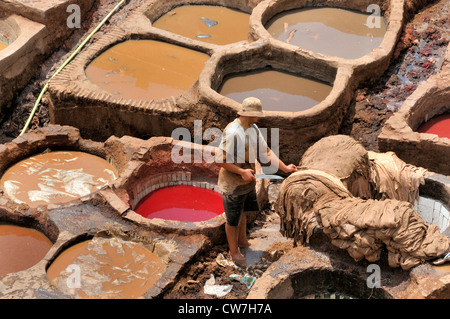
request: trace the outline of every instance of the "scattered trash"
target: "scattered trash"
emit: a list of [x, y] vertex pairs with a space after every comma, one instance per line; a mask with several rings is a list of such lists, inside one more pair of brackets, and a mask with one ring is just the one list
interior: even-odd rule
[[216, 263], [221, 266], [224, 267], [230, 267], [237, 268], [237, 266], [232, 260], [228, 259], [226, 259], [221, 253], [217, 256], [216, 261]]
[[253, 285], [256, 280], [256, 278], [247, 274], [246, 274], [243, 276], [237, 274], [233, 274], [229, 276], [230, 278], [230, 279], [234, 280], [239, 281], [246, 285], [249, 290]]
[[201, 16], [201, 20], [209, 27], [212, 27], [218, 24], [218, 22], [217, 21], [202, 17]]
[[211, 38], [211, 35], [201, 34], [200, 34], [195, 37], [197, 38]]
[[204, 289], [204, 293], [210, 295], [215, 295], [218, 297], [222, 297], [228, 294], [231, 290], [233, 286], [231, 285], [215, 285], [215, 279], [213, 274], [211, 274], [210, 279], [208, 279], [205, 283]]

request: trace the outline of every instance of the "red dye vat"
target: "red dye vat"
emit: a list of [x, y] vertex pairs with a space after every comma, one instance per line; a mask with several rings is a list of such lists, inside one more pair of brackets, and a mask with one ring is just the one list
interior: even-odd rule
[[431, 119], [427, 122], [420, 126], [417, 131], [420, 133], [424, 133], [435, 134], [439, 136], [441, 138], [449, 138], [450, 140], [450, 114], [446, 114], [438, 116], [437, 116]]
[[149, 219], [158, 218], [170, 220], [196, 222], [209, 220], [223, 213], [224, 209], [221, 194], [212, 190], [194, 186], [184, 185], [178, 185], [176, 186], [171, 186], [158, 189], [150, 193], [139, 202], [135, 210], [139, 214], [144, 217]]

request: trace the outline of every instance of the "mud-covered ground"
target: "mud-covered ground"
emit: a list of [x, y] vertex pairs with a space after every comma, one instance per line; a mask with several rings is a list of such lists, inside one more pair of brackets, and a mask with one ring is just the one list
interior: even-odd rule
[[[446, 0], [438, 0], [421, 10], [405, 27], [404, 32], [397, 46], [391, 66], [379, 80], [372, 84], [363, 85], [357, 90], [349, 112], [341, 129], [341, 133], [350, 135], [361, 142], [369, 150], [378, 150], [377, 137], [384, 123], [401, 105], [404, 100], [414, 91], [417, 86], [439, 70], [449, 38], [450, 22], [450, 2]], [[207, 280], [214, 276], [216, 285], [233, 285], [232, 290], [222, 298], [237, 299], [245, 298], [249, 290], [244, 283], [231, 279], [230, 275], [249, 275], [256, 279], [273, 262], [293, 247], [289, 241], [274, 241], [272, 246], [268, 247], [260, 257], [260, 262], [247, 267], [220, 266], [220, 253], [228, 260], [226, 240], [223, 244], [210, 247], [190, 265], [186, 265], [186, 270], [174, 287], [165, 293], [164, 298], [218, 298], [204, 293], [204, 287]], [[42, 88], [50, 77], [84, 39], [109, 12], [117, 2], [112, 0], [102, 0], [78, 30], [43, 64], [39, 73], [16, 99], [9, 115], [0, 128], [0, 143], [8, 142], [19, 135]], [[268, 229], [276, 232], [277, 216], [271, 207], [266, 207], [249, 229], [249, 238], [254, 242], [265, 240], [272, 233]], [[92, 40], [97, 39], [113, 25], [124, 18], [144, 0], [130, 1], [117, 12]], [[30, 127], [49, 125], [48, 105], [44, 96]]]
[[378, 151], [377, 138], [385, 122], [394, 112], [398, 110], [404, 101], [414, 92], [418, 85], [440, 70], [447, 45], [450, 39], [450, 2], [441, 0], [424, 8], [405, 26], [404, 31], [394, 53], [391, 65], [380, 80], [370, 85], [361, 85], [356, 92], [349, 112], [340, 132], [351, 136], [358, 140], [369, 150]]

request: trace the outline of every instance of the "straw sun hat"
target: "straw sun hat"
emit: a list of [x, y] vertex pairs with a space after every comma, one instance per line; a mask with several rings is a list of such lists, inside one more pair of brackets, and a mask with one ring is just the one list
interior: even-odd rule
[[241, 111], [238, 112], [238, 115], [244, 116], [255, 117], [259, 117], [263, 116], [262, 105], [261, 101], [257, 98], [253, 97], [249, 97], [245, 99], [244, 99], [242, 103], [242, 107]]

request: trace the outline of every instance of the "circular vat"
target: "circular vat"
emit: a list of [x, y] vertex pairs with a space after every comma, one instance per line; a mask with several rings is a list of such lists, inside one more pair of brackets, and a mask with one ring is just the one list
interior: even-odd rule
[[43, 233], [34, 228], [10, 223], [0, 222], [0, 278], [8, 274], [28, 269], [35, 265], [42, 260], [53, 245], [52, 241]]
[[396, 112], [387, 120], [378, 137], [379, 143], [379, 147], [381, 151], [395, 151], [398, 157], [408, 163], [425, 168], [433, 172], [445, 175], [450, 175], [450, 167], [448, 159], [450, 148], [449, 123], [450, 105], [448, 101], [450, 94], [448, 89], [445, 85], [445, 72], [443, 71], [431, 77], [420, 85], [403, 104], [400, 109]]
[[105, 236], [100, 234], [90, 238], [80, 238], [65, 247], [49, 264], [46, 272], [48, 280], [63, 293], [79, 299], [133, 299], [141, 297], [153, 287], [158, 280], [162, 278], [167, 268], [167, 256], [161, 256], [156, 253], [155, 245], [151, 245], [116, 237]]
[[435, 116], [419, 126], [416, 131], [420, 133], [434, 134], [442, 138], [446, 138], [450, 139], [450, 113], [444, 114]]
[[153, 21], [152, 26], [164, 30], [183, 36], [190, 39], [220, 45], [224, 45], [248, 40], [248, 29], [250, 14], [241, 10], [218, 5], [198, 4], [184, 4], [171, 9]]
[[13, 43], [18, 37], [20, 30], [20, 29], [17, 23], [13, 17], [1, 17], [0, 15], [0, 51], [4, 49], [9, 45]]
[[135, 212], [148, 219], [159, 218], [166, 220], [197, 222], [206, 221], [218, 216], [224, 212], [222, 197], [220, 193], [211, 189], [211, 185], [207, 185], [209, 188], [200, 187], [185, 183], [186, 185], [181, 184], [159, 188], [151, 192], [147, 195], [138, 203], [134, 209]]
[[330, 299], [334, 297], [334, 299], [388, 299], [392, 297], [382, 288], [375, 289], [369, 288], [366, 280], [350, 273], [337, 270], [321, 269], [323, 270], [313, 269], [307, 269], [292, 274], [286, 279], [274, 286], [272, 290], [268, 292], [267, 299], [279, 299], [282, 292], [283, 296], [280, 298], [289, 299]]
[[34, 208], [43, 205], [65, 203], [93, 193], [104, 187], [112, 182], [117, 178], [118, 174], [114, 167], [101, 157], [84, 152], [71, 150], [63, 151], [51, 151], [33, 155], [22, 160], [9, 167], [3, 174], [0, 180], [0, 184], [6, 196], [16, 203], [21, 204], [25, 204]]
[[240, 103], [246, 98], [250, 96], [256, 97], [260, 99], [265, 111], [299, 112], [309, 109], [323, 101], [330, 93], [332, 89], [331, 85], [316, 79], [285, 71], [271, 68], [266, 68], [251, 71], [231, 74], [226, 76], [218, 90], [218, 93]]
[[445, 234], [450, 235], [450, 178], [449, 176], [433, 173], [427, 173], [425, 176], [425, 183], [419, 187], [419, 199], [415, 202], [413, 207], [424, 220], [429, 225], [433, 224], [438, 226], [440, 231]]
[[178, 45], [156, 40], [140, 39], [131, 39], [113, 45], [94, 58], [86, 67], [86, 75], [89, 81], [116, 98], [139, 100], [159, 100], [181, 95], [186, 91], [197, 81], [205, 62], [210, 58], [207, 54]]
[[[214, 241], [223, 235], [223, 227], [225, 220], [221, 193], [217, 184], [220, 167], [214, 161], [210, 162], [206, 158], [213, 159], [215, 155], [215, 148], [209, 145], [202, 145], [182, 140], [177, 140], [169, 138], [155, 137], [147, 141], [148, 148], [144, 149], [144, 144], [138, 143], [141, 159], [129, 162], [128, 167], [112, 187], [100, 193], [123, 218], [136, 224], [147, 230], [155, 231], [162, 234], [175, 234], [186, 235], [201, 234]], [[257, 184], [257, 196], [264, 193], [261, 185]], [[117, 141], [122, 143], [123, 138]]]
[[234, 48], [218, 54], [213, 57], [200, 76], [200, 88], [210, 104], [220, 104], [239, 110], [243, 99], [249, 96], [254, 96], [262, 99], [265, 117], [278, 114], [289, 116], [301, 114], [319, 104], [323, 105], [329, 96], [337, 93], [338, 88], [334, 88], [338, 77], [346, 82], [339, 72], [338, 68], [324, 62], [312, 60], [293, 51], [289, 51], [266, 43], [257, 43]]
[[318, 60], [293, 50], [287, 50], [273, 43], [256, 42], [251, 44], [231, 48], [225, 52], [215, 53], [207, 63], [199, 79], [199, 88], [203, 103], [225, 118], [233, 120], [240, 109], [242, 100], [249, 96], [255, 96], [261, 99], [264, 116], [258, 119], [258, 126], [263, 129], [267, 129], [267, 142], [272, 149], [279, 146], [280, 156], [285, 162], [298, 163], [303, 152], [315, 141], [338, 130], [353, 95], [352, 69], [344, 67], [338, 67], [325, 61]]
[[[212, 173], [205, 171], [203, 176], [201, 172], [192, 173], [188, 171], [173, 171], [164, 173], [154, 174], [140, 180], [136, 184], [124, 186], [130, 195], [130, 210], [125, 213], [125, 218], [147, 227], [165, 232], [186, 233], [202, 233], [214, 239], [225, 220], [222, 198], [218, 185], [204, 176]], [[197, 182], [193, 176], [197, 176]]]
[[368, 13], [339, 8], [323, 7], [324, 8], [305, 7], [307, 8], [292, 9], [277, 14], [266, 23], [265, 27], [272, 37], [280, 41], [317, 53], [349, 59], [356, 59], [368, 54], [381, 45], [387, 28], [385, 20], [382, 16], [378, 17], [371, 26], [372, 16]]

